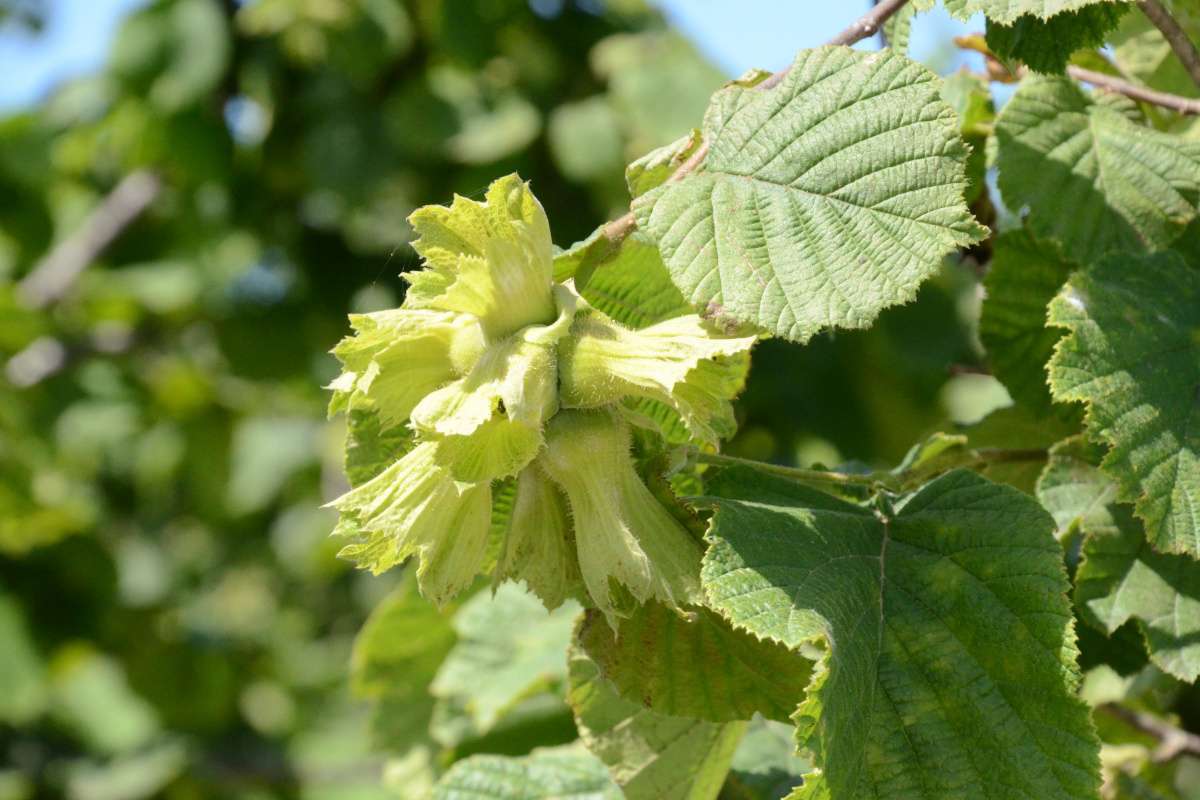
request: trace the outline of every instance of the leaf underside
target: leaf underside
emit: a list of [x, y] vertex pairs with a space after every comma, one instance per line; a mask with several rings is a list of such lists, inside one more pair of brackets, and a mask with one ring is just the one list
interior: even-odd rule
[[802, 51], [779, 86], [763, 91], [734, 84], [715, 95], [705, 119], [704, 134], [710, 146], [703, 171], [645, 194], [634, 202], [640, 230], [658, 245], [673, 279], [688, 300], [710, 316], [750, 323], [795, 341], [804, 341], [826, 327], [865, 328], [884, 307], [911, 300], [921, 282], [937, 269], [944, 255], [982, 236], [963, 199], [968, 149], [959, 136], [956, 114], [940, 99], [940, 79], [923, 67], [890, 50], [868, 54], [844, 48], [828, 47]]

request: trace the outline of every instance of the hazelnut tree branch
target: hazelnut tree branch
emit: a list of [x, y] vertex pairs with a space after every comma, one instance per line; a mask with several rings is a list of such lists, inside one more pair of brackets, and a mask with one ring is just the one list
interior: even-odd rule
[[155, 173], [145, 170], [138, 170], [127, 175], [110, 191], [77, 229], [50, 250], [16, 286], [17, 298], [28, 308], [43, 308], [66, 294], [82, 272], [135, 220], [153, 203], [162, 190], [162, 181]]
[[[1175, 111], [1182, 114], [1200, 114], [1200, 100], [1162, 92], [1138, 85], [1120, 77], [1069, 64], [1066, 73], [1076, 80], [1090, 84], [1100, 89], [1120, 94], [1135, 100], [1145, 102]], [[1019, 80], [1026, 72], [1024, 68], [1013, 71], [1002, 63], [988, 48], [981, 34], [956, 37], [955, 42], [959, 48], [981, 53], [987, 60], [987, 76], [990, 80], [1010, 83]]]
[[1131, 709], [1112, 703], [1108, 703], [1098, 707], [1102, 711], [1159, 740], [1160, 744], [1152, 754], [1152, 759], [1157, 762], [1169, 761], [1183, 754], [1189, 754], [1200, 758], [1200, 735], [1179, 728], [1160, 718], [1144, 712]]
[[1045, 461], [1049, 452], [1044, 448], [1021, 449], [991, 448], [964, 449], [952, 458], [939, 459], [931, 463], [901, 470], [854, 473], [792, 467], [702, 451], [697, 448], [692, 448], [687, 452], [694, 463], [728, 467], [741, 466], [805, 483], [830, 484], [861, 487], [881, 487], [898, 491], [914, 482], [918, 483], [953, 468], [961, 468], [979, 470], [995, 464]]
[[1195, 44], [1166, 8], [1157, 0], [1138, 0], [1138, 6], [1145, 15], [1160, 31], [1194, 82], [1200, 87], [1200, 55]]
[[1146, 88], [1120, 78], [1069, 64], [1067, 69], [1068, 75], [1077, 80], [1091, 84], [1097, 88], [1121, 94], [1135, 100], [1170, 109], [1182, 114], [1191, 115], [1200, 114], [1200, 100], [1183, 97]]
[[[866, 13], [825, 44], [833, 46], [848, 46], [876, 34], [887, 20], [907, 4], [908, 0], [880, 0]], [[606, 224], [603, 229], [603, 235], [613, 245], [618, 245], [636, 229], [637, 225], [633, 210]], [[696, 151], [672, 173], [666, 182], [675, 182], [683, 179], [701, 166], [709, 150], [709, 142], [702, 141]], [[792, 68], [790, 64], [755, 85], [756, 89], [767, 90], [779, 84]]]

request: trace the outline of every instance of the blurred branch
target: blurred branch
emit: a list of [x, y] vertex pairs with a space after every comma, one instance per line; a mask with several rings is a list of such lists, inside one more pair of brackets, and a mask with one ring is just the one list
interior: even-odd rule
[[[880, 0], [873, 8], [825, 44], [832, 46], [849, 46], [878, 32], [885, 21], [907, 4], [908, 0]], [[635, 214], [631, 211], [604, 225], [604, 236], [613, 244], [619, 244], [637, 228]], [[667, 183], [679, 181], [699, 168], [707, 155], [709, 143], [704, 140], [692, 156], [677, 168], [668, 179]], [[790, 64], [754, 86], [758, 90], [767, 90], [779, 84], [792, 68]]]
[[1134, 99], [1170, 109], [1186, 115], [1200, 115], [1200, 100], [1191, 99], [1142, 87], [1120, 78], [1069, 64], [1067, 71], [1071, 77], [1105, 90], [1118, 93]]
[[[1103, 90], [1121, 94], [1132, 99], [1167, 108], [1186, 115], [1200, 115], [1200, 100], [1153, 90], [1133, 83], [1120, 77], [1091, 70], [1071, 64], [1067, 66], [1067, 74], [1076, 80], [1088, 83]], [[987, 79], [994, 81], [1012, 83], [1026, 75], [1026, 69], [1010, 70], [988, 49], [981, 33], [955, 37], [955, 43], [959, 48], [981, 53], [987, 60]]]
[[1123, 721], [1135, 728], [1159, 740], [1161, 745], [1152, 753], [1152, 759], [1157, 762], [1169, 761], [1183, 754], [1200, 756], [1200, 736], [1177, 727], [1160, 718], [1144, 712], [1137, 711], [1112, 703], [1097, 706], [1099, 710]]
[[43, 308], [66, 294], [85, 268], [97, 258], [161, 193], [162, 182], [153, 172], [138, 170], [124, 177], [88, 216], [80, 227], [50, 251], [17, 286], [17, 297], [25, 305], [32, 308]]
[[1194, 82], [1200, 87], [1200, 53], [1185, 31], [1158, 0], [1138, 0], [1138, 5], [1147, 18], [1159, 29]]

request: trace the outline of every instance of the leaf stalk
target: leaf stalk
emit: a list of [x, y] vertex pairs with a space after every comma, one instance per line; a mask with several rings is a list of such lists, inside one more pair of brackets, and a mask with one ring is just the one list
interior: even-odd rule
[[805, 483], [832, 484], [850, 487], [881, 488], [898, 491], [913, 483], [927, 479], [953, 468], [963, 468], [977, 471], [996, 464], [1044, 461], [1049, 453], [1045, 448], [1012, 449], [1006, 448], [983, 448], [964, 451], [962, 459], [946, 459], [904, 470], [878, 471], [867, 473], [856, 473], [792, 467], [702, 451], [692, 447], [688, 454], [694, 462], [726, 467], [739, 466]]

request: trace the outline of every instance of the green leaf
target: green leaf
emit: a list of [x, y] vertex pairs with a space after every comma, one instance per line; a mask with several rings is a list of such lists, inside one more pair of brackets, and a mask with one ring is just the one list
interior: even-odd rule
[[983, 13], [987, 18], [1005, 24], [1011, 24], [1023, 15], [1030, 15], [1040, 19], [1047, 19], [1065, 12], [1076, 10], [1099, 3], [1111, 2], [1115, 0], [946, 0], [945, 5], [949, 12], [965, 22], [974, 13]]
[[1200, 562], [1186, 556], [1161, 554], [1154, 551], [1145, 540], [1140, 526], [1124, 506], [1113, 506], [1113, 525], [1090, 527], [1082, 551], [1083, 560], [1077, 573], [1075, 597], [1085, 619], [1111, 635], [1128, 620], [1136, 619], [1145, 638], [1151, 661], [1166, 672], [1186, 682], [1194, 682], [1200, 675]]
[[1157, 249], [1168, 247], [1196, 215], [1197, 198], [1200, 193], [1200, 144], [1135, 124], [1110, 101], [1099, 102], [1068, 78], [1033, 76], [1026, 78], [997, 120], [999, 185], [1007, 205], [1013, 209], [1028, 206], [1028, 223], [1036, 236], [1058, 240], [1066, 256], [1085, 265], [1111, 251]]
[[996, 112], [988, 80], [963, 69], [946, 77], [942, 86], [941, 97], [958, 115], [961, 135], [971, 149], [967, 163], [968, 188], [966, 192], [966, 199], [969, 204], [974, 204], [985, 190], [988, 155], [988, 141], [994, 127]]
[[1086, 272], [1077, 273], [1050, 305], [1049, 321], [1071, 332], [1059, 345], [1049, 367], [1051, 389], [1057, 401], [1087, 403], [1086, 422], [1089, 434], [1112, 446], [1101, 467], [1120, 484], [1119, 500], [1136, 503], [1136, 512], [1146, 525], [1147, 538], [1157, 550], [1200, 555], [1200, 364], [1200, 272], [1173, 253], [1145, 257], [1114, 257], [1102, 261]]
[[910, 0], [884, 22], [882, 31], [886, 44], [898, 53], [908, 54], [912, 23], [917, 13], [930, 10], [934, 7], [936, 0]]
[[456, 97], [460, 119], [460, 130], [444, 142], [449, 157], [466, 164], [489, 164], [520, 152], [536, 139], [541, 129], [541, 118], [537, 107], [519, 93], [501, 90], [495, 97], [475, 97], [473, 92]]
[[444, 660], [431, 687], [434, 696], [460, 703], [481, 731], [490, 729], [503, 714], [524, 699], [562, 683], [566, 674], [564, 652], [570, 640], [578, 605], [570, 603], [548, 614], [538, 599], [515, 584], [505, 583], [493, 594], [484, 591], [472, 597], [455, 617], [454, 626], [459, 640]]
[[128, 81], [164, 113], [173, 113], [203, 100], [218, 84], [226, 70], [230, 54], [230, 39], [224, 10], [213, 0], [182, 0], [169, 5], [157, 5], [141, 11], [125, 21], [114, 43], [111, 67], [114, 73]]
[[350, 669], [351, 686], [356, 696], [373, 700], [372, 729], [377, 744], [390, 751], [402, 752], [427, 738], [434, 702], [428, 687], [444, 658], [454, 645], [457, 638], [446, 615], [418, 596], [415, 582], [409, 573], [400, 586], [374, 608], [355, 640]]
[[637, 198], [648, 191], [661, 185], [690, 157], [697, 151], [702, 142], [701, 131], [694, 129], [688, 134], [669, 144], [655, 149], [629, 164], [625, 171], [626, 184], [631, 198]]
[[1061, 541], [1078, 530], [1090, 531], [1099, 526], [1112, 525], [1108, 507], [1116, 498], [1116, 487], [1110, 478], [1100, 472], [1097, 466], [1103, 456], [1103, 449], [1081, 435], [1066, 439], [1052, 447], [1044, 470], [1038, 480], [1036, 490], [1038, 500], [1054, 518], [1057, 526], [1056, 535]]
[[608, 82], [609, 97], [626, 130], [632, 152], [643, 152], [678, 139], [694, 127], [712, 93], [724, 84], [726, 75], [698, 53], [694, 45], [675, 30], [615, 34], [604, 39], [591, 48], [590, 59], [594, 71]]
[[[70, 763], [66, 770], [66, 796], [83, 800], [143, 800], [147, 798], [160, 797], [168, 785], [186, 769], [189, 760], [186, 747], [179, 741], [167, 741], [138, 752], [121, 756], [104, 763], [81, 759]], [[0, 796], [8, 799], [0, 785]]]
[[811, 771], [811, 764], [795, 754], [794, 730], [792, 726], [757, 718], [749, 723], [746, 732], [733, 757], [730, 775], [727, 781], [731, 797], [749, 800], [780, 800], [803, 781], [803, 776]]
[[594, 307], [628, 327], [638, 329], [682, 315], [691, 313], [692, 309], [672, 281], [657, 249], [628, 237], [623, 243], [619, 253], [600, 268], [591, 273], [581, 291], [582, 296]]
[[128, 753], [145, 745], [160, 731], [160, 721], [154, 707], [133, 691], [119, 662], [82, 644], [74, 644], [64, 648], [56, 654], [50, 666], [51, 691], [50, 714], [60, 724], [93, 750], [106, 754]]
[[[996, 410], [977, 423], [962, 430], [973, 448], [990, 448], [1038, 450], [1047, 450], [1063, 439], [1079, 432], [1079, 422], [1060, 414], [1049, 416], [1032, 412], [1025, 406], [1016, 405]], [[992, 481], [1010, 485], [1030, 495], [1034, 495], [1036, 484], [1044, 468], [1044, 459], [1033, 458], [1014, 461], [993, 461], [977, 467], [977, 472]]]
[[715, 612], [703, 608], [687, 609], [682, 615], [659, 604], [646, 604], [612, 630], [597, 612], [588, 612], [578, 630], [578, 644], [599, 666], [603, 674], [622, 695], [663, 714], [723, 722], [750, 719], [757, 711], [770, 719], [788, 721], [805, 690], [812, 673], [812, 662], [798, 653], [771, 641], [762, 641], [743, 631], [734, 629]]
[[620, 245], [615, 244], [606, 234], [607, 225], [601, 225], [586, 238], [573, 244], [565, 250], [558, 250], [553, 257], [552, 272], [554, 281], [563, 282], [575, 277], [577, 287], [585, 284], [589, 275], [598, 267], [616, 258], [625, 242]]
[[525, 757], [517, 758], [489, 755], [476, 755], [458, 762], [442, 777], [434, 788], [432, 800], [621, 800], [623, 794], [613, 783], [603, 763], [587, 753], [570, 747], [556, 750], [544, 750]]
[[623, 163], [623, 142], [618, 120], [607, 99], [601, 95], [577, 102], [561, 104], [551, 113], [547, 132], [551, 152], [562, 173], [574, 181], [602, 180], [610, 177]]
[[1047, 382], [1046, 365], [1062, 332], [1046, 326], [1047, 306], [1069, 275], [1071, 268], [1050, 245], [1037, 242], [1026, 231], [1010, 231], [997, 237], [994, 242], [993, 256], [984, 282], [985, 296], [980, 315], [979, 337], [987, 352], [993, 374], [1005, 385], [1014, 400], [1038, 412], [1050, 412], [1052, 403]]
[[887, 46], [904, 55], [909, 55], [909, 45], [913, 20], [917, 12], [917, 10], [910, 1], [885, 20], [881, 29], [881, 33]]
[[246, 416], [241, 419], [234, 430], [231, 448], [231, 472], [226, 494], [226, 505], [233, 514], [245, 514], [263, 510], [278, 497], [293, 475], [304, 468], [316, 463], [319, 453], [321, 424], [309, 418], [296, 416]]
[[628, 800], [712, 800], [719, 792], [746, 724], [738, 722], [720, 724], [689, 718], [659, 714], [624, 698], [601, 676], [599, 666], [577, 647], [568, 652], [569, 674], [569, 703], [574, 710], [581, 737], [590, 750], [606, 764]]
[[946, 254], [983, 236], [964, 204], [966, 147], [958, 136], [957, 116], [939, 97], [940, 81], [923, 67], [891, 51], [871, 53], [828, 47], [802, 51], [780, 85], [765, 91], [733, 84], [715, 95], [704, 121], [704, 135], [710, 146], [703, 171], [646, 193], [633, 203], [640, 229], [659, 246], [673, 279], [690, 303], [706, 307], [706, 315], [752, 323], [787, 338], [803, 342], [825, 327], [866, 328], [882, 308], [911, 300], [921, 282], [933, 274]]
[[[1143, 13], [1132, 13], [1125, 16], [1116, 32], [1110, 37], [1115, 61], [1121, 72], [1155, 89], [1190, 97], [1199, 96], [1200, 91], [1157, 27]], [[1200, 41], [1200, 9], [1187, 0], [1180, 2], [1168, 0], [1163, 4], [1193, 42]]]
[[402, 426], [381, 429], [379, 414], [374, 411], [355, 409], [347, 414], [347, 429], [344, 453], [344, 466], [347, 479], [352, 486], [358, 486], [372, 479], [408, 452], [412, 446], [413, 435], [409, 428]]
[[708, 485], [715, 511], [702, 578], [712, 605], [734, 623], [758, 635], [795, 647], [813, 640], [824, 641], [829, 651], [796, 716], [799, 740], [823, 770], [799, 791], [800, 798], [912, 797], [1095, 798], [1099, 783], [1098, 747], [1085, 705], [1074, 695], [1078, 678], [1066, 578], [1051, 518], [1030, 497], [965, 471], [950, 472], [875, 512], [783, 480], [739, 469], [723, 472]]
[[997, 55], [1004, 59], [1021, 61], [1034, 71], [1046, 73], [1062, 73], [1073, 52], [1102, 46], [1108, 33], [1115, 29], [1129, 8], [1126, 4], [1103, 3], [1057, 14], [1045, 19], [1032, 15], [1024, 15], [1007, 25], [989, 20], [986, 33], [987, 46]]
[[0, 723], [17, 726], [28, 723], [40, 714], [46, 703], [45, 669], [29, 631], [20, 605], [6, 594], [0, 594]]

